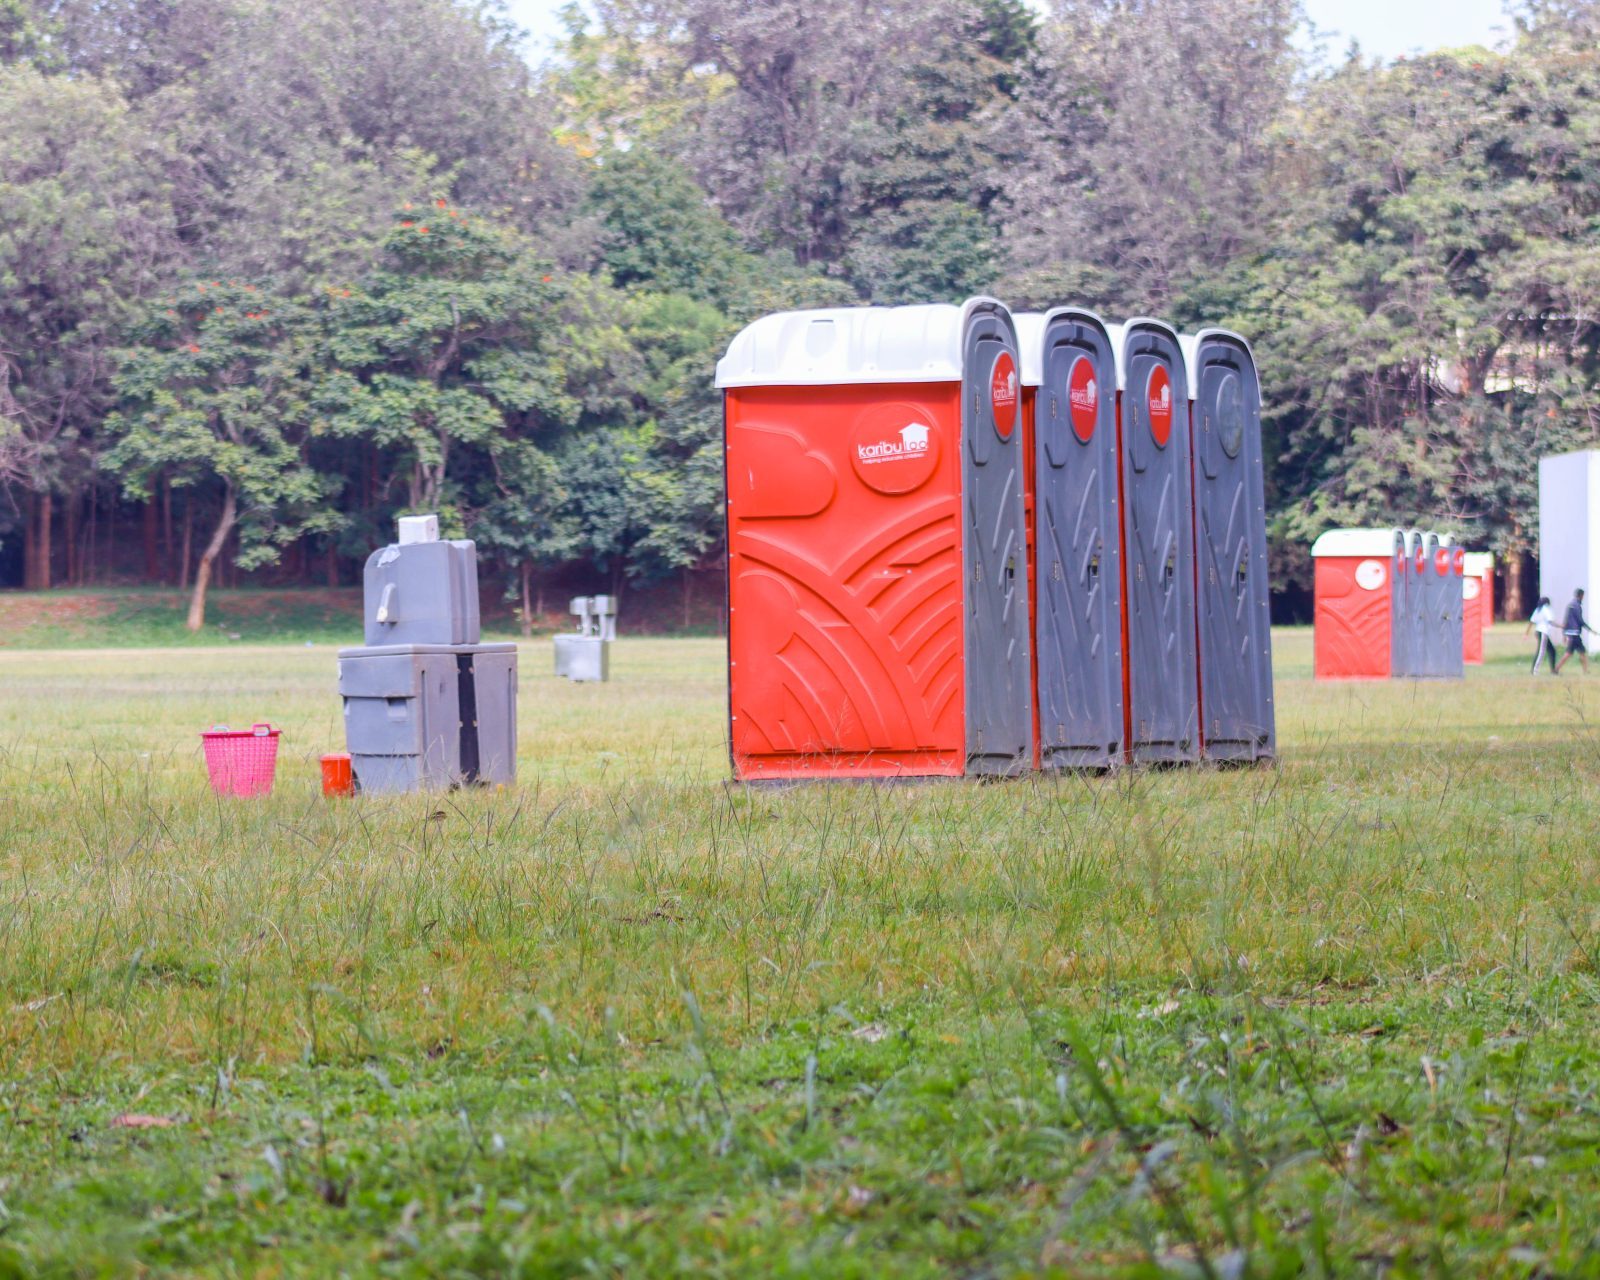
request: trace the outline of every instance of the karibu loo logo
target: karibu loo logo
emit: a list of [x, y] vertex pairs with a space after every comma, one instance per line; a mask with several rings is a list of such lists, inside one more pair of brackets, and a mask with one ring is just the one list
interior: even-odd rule
[[1009, 438], [1014, 426], [1016, 415], [1018, 388], [1015, 362], [1009, 352], [1002, 351], [995, 361], [990, 380], [991, 405], [996, 429], [1002, 438]]
[[921, 486], [931, 477], [936, 467], [939, 435], [927, 411], [912, 403], [875, 405], [862, 413], [852, 431], [849, 442], [850, 460], [856, 474], [868, 487], [885, 494], [907, 493]]
[[857, 464], [870, 465], [901, 460], [909, 456], [926, 452], [930, 446], [930, 427], [922, 423], [912, 422], [899, 427], [896, 439], [886, 439], [872, 443], [856, 443]]
[[1170, 438], [1173, 413], [1171, 383], [1166, 368], [1158, 364], [1152, 370], [1147, 385], [1147, 402], [1151, 434], [1158, 445], [1164, 447]]
[[1071, 424], [1074, 432], [1081, 441], [1086, 443], [1092, 438], [1096, 425], [1098, 410], [1098, 388], [1092, 361], [1080, 356], [1073, 364], [1068, 381], [1068, 401]]

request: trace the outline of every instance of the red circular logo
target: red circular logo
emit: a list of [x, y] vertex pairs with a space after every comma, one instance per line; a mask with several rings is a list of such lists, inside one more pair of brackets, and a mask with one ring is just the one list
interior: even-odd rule
[[1170, 439], [1173, 415], [1172, 394], [1170, 377], [1163, 365], [1156, 365], [1151, 372], [1147, 384], [1147, 401], [1151, 433], [1158, 446], [1165, 447]]
[[1068, 382], [1068, 398], [1071, 423], [1074, 433], [1081, 442], [1088, 443], [1093, 436], [1097, 420], [1099, 389], [1093, 364], [1087, 357], [1079, 357], [1072, 366]]
[[1457, 549], [1454, 554], [1452, 567], [1455, 573], [1459, 575], [1464, 573], [1464, 549]]
[[1002, 351], [995, 361], [991, 376], [991, 402], [996, 430], [1002, 439], [1009, 439], [1015, 424], [1018, 394], [1018, 384], [1015, 363], [1009, 352]]
[[1425, 550], [1420, 543], [1415, 551], [1415, 564], [1416, 572], [1420, 574], [1425, 571], [1427, 562]]
[[1447, 549], [1441, 548], [1435, 552], [1435, 572], [1441, 576], [1447, 576], [1450, 570], [1450, 554]]
[[926, 483], [936, 469], [938, 454], [938, 430], [927, 410], [909, 403], [892, 403], [874, 406], [859, 416], [850, 439], [850, 461], [857, 475], [868, 487], [885, 494], [906, 494]]

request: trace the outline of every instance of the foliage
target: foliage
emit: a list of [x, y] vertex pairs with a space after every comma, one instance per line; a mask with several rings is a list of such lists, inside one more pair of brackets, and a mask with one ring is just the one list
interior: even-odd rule
[[41, 586], [83, 546], [82, 518], [143, 529], [143, 578], [186, 579], [191, 526], [217, 527], [226, 493], [173, 464], [137, 471], [104, 425], [122, 404], [112, 358], [158, 301], [192, 278], [260, 281], [309, 317], [304, 389], [319, 423], [302, 457], [337, 507], [295, 546], [299, 576], [347, 577], [400, 510], [429, 505], [484, 545], [487, 571], [525, 594], [569, 569], [619, 585], [714, 567], [721, 535], [714, 360], [736, 328], [764, 312], [810, 306], [946, 301], [990, 291], [1023, 309], [1075, 304], [1238, 328], [1254, 341], [1265, 380], [1275, 585], [1303, 578], [1305, 544], [1330, 523], [1411, 522], [1445, 526], [1516, 561], [1534, 550], [1536, 457], [1600, 439], [1597, 236], [1600, 232], [1600, 23], [1591, 4], [1526, 0], [1504, 50], [1455, 49], [1386, 65], [1352, 55], [1330, 66], [1297, 44], [1295, 0], [1059, 0], [1042, 16], [1023, 0], [607, 1], [566, 11], [567, 34], [550, 65], [530, 71], [501, 9], [453, 0], [229, 0], [0, 0], [0, 199], [0, 536], [22, 535], [27, 582]]

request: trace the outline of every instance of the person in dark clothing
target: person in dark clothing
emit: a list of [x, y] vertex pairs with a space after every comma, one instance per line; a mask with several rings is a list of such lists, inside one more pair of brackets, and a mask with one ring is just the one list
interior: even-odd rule
[[1587, 653], [1583, 637], [1585, 631], [1594, 632], [1583, 617], [1583, 590], [1578, 588], [1566, 608], [1563, 623], [1563, 635], [1566, 641], [1566, 652], [1561, 658], [1556, 668], [1558, 673], [1574, 653], [1578, 654], [1585, 674], [1588, 670]]

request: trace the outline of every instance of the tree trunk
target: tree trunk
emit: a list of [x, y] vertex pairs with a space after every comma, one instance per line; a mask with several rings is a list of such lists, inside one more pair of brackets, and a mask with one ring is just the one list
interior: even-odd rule
[[30, 588], [36, 590], [49, 590], [52, 584], [52, 558], [53, 495], [47, 490], [38, 494], [33, 504], [35, 518], [31, 525], [33, 552], [28, 572]]
[[225, 490], [223, 506], [214, 532], [200, 559], [185, 627], [192, 633], [200, 631], [204, 625], [206, 596], [214, 565], [233, 529], [236, 518], [236, 509], [234, 493], [230, 485]]
[[185, 496], [184, 509], [184, 516], [181, 541], [180, 571], [178, 585], [180, 590], [188, 589], [193, 538], [193, 503], [194, 495], [192, 490]]
[[333, 534], [328, 534], [326, 541], [326, 585], [330, 588], [337, 588], [339, 584], [339, 569], [336, 543]]
[[163, 569], [159, 576], [158, 580], [164, 583], [171, 581], [174, 555], [174, 533], [173, 526], [170, 477], [163, 476], [161, 491], [161, 512], [163, 543]]
[[74, 492], [68, 492], [64, 497], [63, 511], [64, 523], [64, 538], [66, 558], [65, 571], [66, 584], [74, 587], [82, 584], [82, 552], [80, 536], [81, 524], [81, 509], [80, 496]]
[[1509, 620], [1518, 620], [1526, 618], [1531, 611], [1524, 608], [1522, 585], [1523, 575], [1528, 553], [1519, 550], [1508, 556], [1503, 567], [1504, 595], [1503, 616]]
[[37, 496], [31, 489], [24, 492], [23, 507], [23, 585], [26, 590], [37, 590]]
[[685, 565], [683, 569], [682, 592], [683, 626], [686, 632], [692, 625], [692, 574], [690, 566]]
[[520, 566], [521, 594], [522, 634], [525, 639], [531, 637], [533, 630], [532, 595], [532, 562], [524, 560]]

